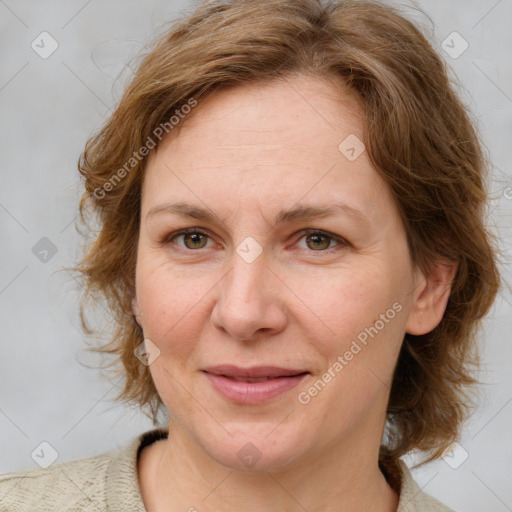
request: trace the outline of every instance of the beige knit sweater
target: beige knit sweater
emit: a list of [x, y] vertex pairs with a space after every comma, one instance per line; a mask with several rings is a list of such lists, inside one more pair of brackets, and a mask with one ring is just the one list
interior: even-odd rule
[[[146, 512], [139, 489], [137, 473], [137, 458], [140, 450], [145, 446], [159, 439], [167, 437], [167, 429], [154, 429], [141, 434], [133, 439], [128, 445], [118, 450], [91, 457], [53, 465], [46, 469], [37, 468], [0, 475], [0, 512]], [[420, 490], [406, 465], [401, 461], [402, 482], [398, 512], [405, 512], [454, 512]]]

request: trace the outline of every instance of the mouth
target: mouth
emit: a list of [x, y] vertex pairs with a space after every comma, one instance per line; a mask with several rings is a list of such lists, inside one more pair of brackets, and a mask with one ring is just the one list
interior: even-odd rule
[[272, 379], [284, 377], [296, 376], [305, 373], [310, 373], [304, 369], [297, 369], [272, 366], [259, 366], [244, 368], [226, 364], [206, 368], [202, 371], [215, 375], [219, 375], [236, 380], [253, 381], [261, 381], [267, 379]]
[[202, 370], [205, 374], [213, 388], [224, 398], [241, 405], [257, 405], [268, 401], [289, 391], [310, 373], [308, 371], [270, 366], [263, 366], [248, 368], [242, 368], [230, 365], [221, 365]]

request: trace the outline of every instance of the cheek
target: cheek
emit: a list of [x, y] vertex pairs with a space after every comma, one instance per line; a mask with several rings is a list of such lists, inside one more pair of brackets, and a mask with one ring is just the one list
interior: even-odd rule
[[[316, 353], [322, 359], [322, 369], [310, 388], [300, 390], [306, 393], [300, 397], [305, 401], [311, 400], [312, 408], [320, 415], [328, 409], [339, 421], [346, 416], [355, 418], [362, 414], [384, 395], [391, 384], [395, 364], [402, 341], [403, 309], [399, 292], [390, 276], [390, 272], [378, 271], [379, 265], [375, 261], [370, 270], [353, 273], [340, 271], [338, 279], [330, 279], [318, 287], [310, 287], [307, 304], [316, 315], [310, 315], [311, 321], [305, 330]], [[315, 335], [321, 332], [325, 335]]]
[[[321, 355], [323, 366], [314, 380], [300, 390], [299, 402], [308, 406], [308, 418], [316, 417], [325, 422], [335, 435], [341, 425], [347, 426], [362, 416], [370, 414], [374, 405], [384, 400], [391, 384], [395, 364], [402, 341], [403, 313], [404, 309], [394, 282], [383, 277], [391, 274], [370, 271], [351, 276], [346, 272], [337, 280], [330, 279], [329, 284], [319, 288], [311, 288], [307, 304], [315, 313], [306, 328], [317, 355]], [[327, 334], [314, 336], [320, 324], [321, 332]]]
[[139, 306], [142, 312], [144, 336], [154, 342], [162, 352], [187, 353], [193, 349], [192, 340], [197, 340], [203, 323], [198, 318], [201, 314], [201, 309], [210, 288], [205, 279], [198, 278], [194, 279], [181, 277], [162, 267], [145, 266], [143, 260], [137, 268], [137, 296]]
[[[302, 299], [307, 307], [307, 316], [296, 319], [304, 325], [305, 318], [309, 319], [307, 325], [310, 332], [317, 330], [325, 334], [317, 337], [316, 344], [319, 350], [331, 356], [333, 351], [337, 353], [346, 350], [352, 341], [367, 328], [373, 326], [380, 316], [390, 309], [399, 296], [391, 280], [382, 277], [390, 274], [383, 271], [378, 271], [379, 266], [376, 262], [369, 271], [365, 269], [357, 272], [344, 269], [316, 278], [309, 277], [297, 282], [294, 288], [296, 295]], [[385, 331], [389, 328], [390, 322], [386, 324]]]

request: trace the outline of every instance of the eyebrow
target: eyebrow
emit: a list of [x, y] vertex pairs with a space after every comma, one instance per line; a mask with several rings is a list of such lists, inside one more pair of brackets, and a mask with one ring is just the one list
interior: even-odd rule
[[[284, 223], [302, 220], [302, 221], [325, 217], [338, 213], [340, 210], [356, 220], [362, 221], [369, 224], [370, 222], [369, 218], [362, 212], [344, 203], [336, 203], [330, 205], [321, 207], [304, 204], [300, 204], [293, 208], [288, 210], [281, 210], [274, 219], [274, 225], [276, 226]], [[186, 202], [179, 202], [175, 203], [167, 203], [155, 206], [148, 211], [146, 218], [147, 219], [157, 214], [165, 213], [178, 215], [182, 217], [194, 219], [209, 223], [213, 223], [219, 218], [209, 210]]]

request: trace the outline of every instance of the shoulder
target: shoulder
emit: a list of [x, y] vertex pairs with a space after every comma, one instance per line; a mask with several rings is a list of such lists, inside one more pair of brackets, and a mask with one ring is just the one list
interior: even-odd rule
[[412, 475], [408, 467], [403, 461], [399, 460], [399, 463], [402, 481], [398, 511], [403, 512], [456, 512], [451, 509], [420, 489], [417, 483], [413, 480]]
[[105, 487], [107, 470], [113, 451], [105, 454], [58, 464], [45, 469], [40, 468], [14, 472], [0, 475], [0, 512], [19, 512], [38, 509], [44, 504], [44, 510], [59, 510], [65, 506], [69, 511], [74, 509], [82, 511], [95, 510], [105, 511]]
[[145, 510], [138, 482], [137, 461], [141, 448], [168, 436], [167, 429], [158, 428], [142, 433], [135, 437], [126, 446], [99, 455], [54, 465], [46, 469], [37, 468], [0, 475], [0, 512], [54, 512], [58, 511], [75, 512], [111, 512], [119, 510], [125, 512], [140, 512]]

